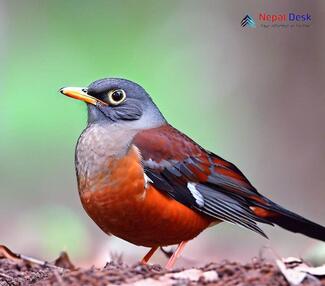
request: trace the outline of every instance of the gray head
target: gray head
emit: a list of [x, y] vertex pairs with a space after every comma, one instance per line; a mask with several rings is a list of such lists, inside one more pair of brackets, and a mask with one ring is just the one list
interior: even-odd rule
[[106, 78], [95, 81], [87, 87], [83, 88], [69, 87], [60, 89], [60, 92], [65, 95], [73, 98], [81, 100], [86, 102], [88, 107], [88, 123], [96, 123], [98, 122], [112, 124], [119, 124], [128, 125], [132, 128], [136, 128], [140, 129], [158, 127], [166, 122], [159, 110], [145, 90], [139, 85], [129, 80], [116, 78]]

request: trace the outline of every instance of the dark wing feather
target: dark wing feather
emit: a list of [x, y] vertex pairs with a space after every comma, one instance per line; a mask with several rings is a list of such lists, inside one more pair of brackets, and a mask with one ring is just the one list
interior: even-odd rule
[[[250, 208], [250, 201], [266, 204], [267, 202], [255, 189], [237, 167], [214, 154], [203, 149], [188, 137], [169, 125], [165, 125], [157, 128], [141, 131], [134, 138], [133, 143], [139, 150], [142, 156], [144, 169], [146, 174], [152, 181], [154, 186], [159, 190], [166, 193], [173, 198], [183, 204], [191, 208], [201, 212], [209, 216], [243, 226], [259, 233], [265, 236], [262, 230], [257, 226], [256, 222], [260, 222], [269, 223], [265, 220], [255, 215]], [[192, 184], [192, 191], [189, 187], [188, 183]], [[197, 196], [201, 196], [202, 200], [198, 200]]]

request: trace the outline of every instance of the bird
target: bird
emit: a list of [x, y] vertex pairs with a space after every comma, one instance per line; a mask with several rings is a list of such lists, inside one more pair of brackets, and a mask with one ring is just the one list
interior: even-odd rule
[[108, 235], [114, 235], [133, 244], [151, 248], [141, 261], [145, 265], [158, 248], [171, 245], [178, 245], [166, 264], [166, 269], [172, 269], [177, 259], [181, 254], [187, 242], [198, 236], [203, 230], [223, 222], [228, 222], [251, 230], [267, 238], [259, 223], [277, 225], [289, 231], [302, 234], [321, 241], [325, 241], [325, 227], [309, 220], [281, 206], [259, 193], [241, 171], [233, 164], [201, 146], [186, 135], [169, 124], [145, 89], [135, 82], [121, 78], [105, 78], [92, 82], [88, 87], [65, 87], [59, 90], [63, 95], [86, 102], [88, 114], [87, 126], [80, 135], [75, 150], [75, 165], [79, 196], [84, 209], [91, 219]]

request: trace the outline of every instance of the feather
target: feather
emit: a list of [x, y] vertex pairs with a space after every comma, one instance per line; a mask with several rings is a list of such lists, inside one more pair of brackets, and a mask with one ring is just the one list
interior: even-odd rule
[[259, 195], [255, 189], [237, 167], [210, 152], [206, 151], [185, 135], [180, 132], [169, 125], [164, 125], [157, 128], [140, 131], [135, 137], [132, 143], [139, 149], [143, 158], [143, 165], [147, 176], [151, 179], [154, 186], [159, 190], [167, 194], [181, 203], [206, 215], [248, 228], [266, 237], [263, 231], [257, 226], [257, 222], [269, 223], [266, 220], [254, 214], [250, 207], [249, 199], [257, 197], [260, 202], [264, 198]]

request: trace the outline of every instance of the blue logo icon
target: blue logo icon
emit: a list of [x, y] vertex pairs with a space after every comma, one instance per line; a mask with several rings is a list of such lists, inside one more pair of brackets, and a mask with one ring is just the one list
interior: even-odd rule
[[243, 27], [247, 27], [245, 26], [252, 28], [256, 28], [256, 24], [253, 18], [254, 17], [249, 16], [251, 15], [246, 15], [241, 21], [241, 26]]

